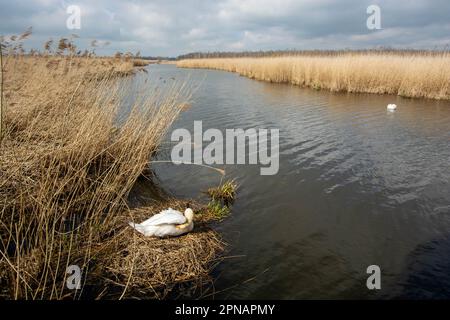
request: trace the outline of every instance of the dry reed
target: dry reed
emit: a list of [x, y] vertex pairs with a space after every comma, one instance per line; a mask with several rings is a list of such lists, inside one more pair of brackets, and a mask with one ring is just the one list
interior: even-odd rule
[[[166, 96], [150, 97], [137, 97], [131, 106], [127, 105], [127, 81], [123, 77], [134, 73], [133, 62], [116, 59], [63, 56], [27, 56], [11, 54], [4, 58], [5, 74], [5, 100], [8, 107], [4, 117], [4, 130], [0, 156], [0, 297], [10, 299], [119, 298], [142, 294], [146, 297], [164, 298], [177, 283], [203, 279], [222, 244], [216, 233], [204, 228], [181, 238], [164, 240], [144, 239], [127, 227], [127, 220], [147, 217], [164, 205], [180, 206], [173, 199], [138, 211], [128, 209], [128, 195], [135, 182], [149, 166], [149, 158], [156, 153], [163, 137], [185, 103], [188, 93], [184, 85], [174, 86]], [[66, 286], [66, 267], [77, 264], [82, 270], [83, 290], [69, 290]], [[130, 113], [123, 119], [124, 105]]]
[[229, 71], [254, 79], [278, 83], [287, 83], [317, 89], [325, 89], [337, 92], [392, 94], [407, 97], [441, 99], [450, 99], [450, 54], [446, 52], [438, 54], [409, 54], [380, 53], [374, 54], [368, 53], [344, 53], [330, 56], [324, 55], [317, 55], [288, 57], [240, 58], [194, 59], [182, 60], [177, 63], [177, 67], [194, 68], [205, 68]]

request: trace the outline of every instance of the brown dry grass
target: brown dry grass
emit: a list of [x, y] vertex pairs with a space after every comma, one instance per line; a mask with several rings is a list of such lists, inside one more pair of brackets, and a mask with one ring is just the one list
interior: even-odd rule
[[[185, 85], [175, 85], [166, 96], [139, 98], [129, 107], [126, 95], [129, 83], [123, 77], [134, 73], [132, 61], [101, 58], [61, 57], [33, 57], [10, 55], [4, 59], [5, 79], [5, 128], [0, 148], [0, 297], [11, 299], [42, 299], [126, 297], [146, 293], [145, 297], [163, 298], [177, 283], [201, 279], [207, 275], [208, 267], [222, 246], [220, 240], [213, 231], [197, 228], [195, 233], [175, 239], [159, 240], [142, 238], [127, 226], [127, 221], [149, 216], [162, 206], [178, 206], [172, 200], [138, 211], [129, 209], [127, 199], [131, 188], [149, 165], [149, 157], [156, 153], [166, 131], [177, 116], [188, 96]], [[75, 264], [82, 269], [83, 290], [69, 290], [66, 286], [66, 267]], [[125, 118], [122, 105], [131, 111]]]
[[153, 63], [155, 63], [150, 60], [142, 59], [138, 59], [136, 58], [132, 60], [133, 62], [133, 66], [138, 67], [143, 67]]
[[290, 57], [240, 58], [192, 59], [179, 61], [176, 66], [190, 68], [205, 68], [229, 71], [254, 79], [279, 83], [287, 83], [317, 89], [325, 89], [338, 92], [349, 92], [387, 94], [393, 94], [407, 97], [441, 99], [450, 99], [450, 54], [445, 51], [440, 54], [409, 54], [399, 55], [392, 53], [378, 54], [364, 53], [346, 53], [330, 56], [317, 55]]

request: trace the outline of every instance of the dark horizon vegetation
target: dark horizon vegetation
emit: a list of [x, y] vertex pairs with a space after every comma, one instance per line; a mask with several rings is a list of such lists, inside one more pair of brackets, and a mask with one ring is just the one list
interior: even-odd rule
[[314, 56], [337, 56], [345, 54], [376, 54], [380, 55], [387, 54], [404, 56], [427, 55], [429, 56], [445, 54], [450, 52], [450, 44], [440, 48], [436, 47], [431, 49], [395, 48], [387, 46], [381, 46], [373, 48], [353, 49], [349, 48], [343, 49], [294, 49], [272, 50], [229, 51], [204, 51], [192, 52], [175, 56], [164, 56], [142, 55], [139, 50], [135, 53], [118, 51], [111, 55], [107, 56], [97, 55], [96, 50], [97, 48], [109, 46], [110, 42], [100, 42], [94, 38], [90, 43], [89, 48], [82, 49], [77, 47], [74, 40], [80, 37], [76, 34], [71, 34], [65, 37], [61, 37], [57, 40], [51, 38], [43, 44], [42, 49], [32, 48], [26, 51], [23, 44], [23, 40], [32, 33], [32, 26], [21, 35], [12, 35], [8, 37], [0, 35], [0, 42], [2, 45], [3, 54], [19, 54], [28, 56], [51, 55], [49, 54], [62, 55], [66, 53], [72, 56], [85, 57], [110, 57], [132, 59], [138, 59], [156, 61], [175, 61], [191, 59], [226, 58], [237, 58], [250, 57], [254, 58], [265, 57]]
[[220, 58], [235, 58], [250, 57], [254, 58], [263, 57], [273, 57], [296, 56], [336, 56], [344, 54], [382, 54], [405, 55], [438, 55], [450, 52], [450, 44], [442, 48], [426, 49], [395, 48], [389, 47], [382, 47], [363, 49], [338, 49], [334, 50], [322, 49], [296, 49], [274, 50], [239, 51], [193, 52], [177, 56], [176, 60], [197, 59]]

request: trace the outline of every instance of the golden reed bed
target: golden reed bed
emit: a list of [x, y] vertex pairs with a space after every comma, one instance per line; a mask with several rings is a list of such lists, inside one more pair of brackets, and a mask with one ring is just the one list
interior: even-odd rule
[[177, 67], [190, 68], [205, 68], [236, 72], [243, 76], [259, 80], [278, 83], [287, 83], [317, 89], [325, 89], [337, 92], [372, 93], [381, 94], [393, 94], [406, 97], [440, 99], [450, 99], [450, 53], [434, 54], [399, 55], [390, 53], [382, 54], [370, 54], [343, 53], [335, 56], [314, 56], [246, 58], [214, 58], [181, 60], [177, 63]]

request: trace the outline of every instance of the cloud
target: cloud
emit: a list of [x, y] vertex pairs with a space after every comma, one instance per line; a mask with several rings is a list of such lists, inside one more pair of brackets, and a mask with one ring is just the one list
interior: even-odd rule
[[[193, 51], [252, 50], [284, 49], [288, 48], [311, 49], [366, 48], [378, 46], [429, 48], [449, 44], [450, 2], [445, 0], [390, 1], [386, 0], [222, 0], [215, 1], [203, 0], [155, 0], [149, 1], [131, 0], [127, 1], [113, 0], [90, 1], [86, 0], [18, 0], [14, 1], [0, 0], [0, 34], [19, 33], [33, 25], [34, 37], [27, 43], [27, 47], [42, 47], [42, 43], [50, 37], [56, 38], [74, 33], [80, 35], [79, 46], [87, 46], [92, 39], [111, 42], [110, 46], [96, 49], [100, 54], [110, 54], [116, 51], [140, 51], [145, 55], [176, 55]], [[366, 25], [366, 8], [372, 4], [380, 5], [382, 30], [367, 30]], [[79, 5], [81, 9], [81, 30], [67, 30], [66, 25], [68, 5]]]

